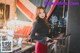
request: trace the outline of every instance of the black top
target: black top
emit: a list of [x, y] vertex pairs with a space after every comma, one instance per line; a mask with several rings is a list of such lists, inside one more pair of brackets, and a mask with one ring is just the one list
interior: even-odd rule
[[[32, 31], [30, 37], [32, 38], [30, 39], [37, 40], [42, 43], [45, 44], [46, 44], [46, 38], [49, 33], [49, 30], [44, 20], [40, 18], [38, 19], [34, 22]], [[35, 33], [37, 33], [37, 36], [35, 36]]]

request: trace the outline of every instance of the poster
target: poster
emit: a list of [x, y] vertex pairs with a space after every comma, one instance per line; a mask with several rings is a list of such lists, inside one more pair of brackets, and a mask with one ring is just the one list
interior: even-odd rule
[[[2, 3], [6, 5], [8, 5], [6, 4], [10, 5], [11, 9], [10, 7], [9, 16], [7, 17], [11, 17], [7, 19], [5, 15], [3, 16], [6, 18], [3, 18], [4, 22], [3, 26], [4, 27], [0, 28], [0, 53], [7, 53], [5, 52], [11, 53], [9, 52], [14, 53], [19, 53], [23, 52], [23, 53], [27, 52], [29, 53], [33, 52], [35, 47], [35, 43], [32, 43], [28, 40], [30, 40], [29, 36], [32, 28], [32, 23], [34, 22], [35, 18], [35, 16], [36, 8], [40, 6], [45, 8], [47, 15], [47, 17], [46, 18], [49, 24], [50, 29], [51, 29], [50, 35], [52, 38], [52, 36], [56, 37], [60, 35], [64, 35], [60, 37], [62, 37], [66, 35], [66, 30], [68, 15], [68, 0], [9, 0], [5, 2], [5, 0], [1, 1], [0, 2], [1, 3]], [[0, 8], [0, 17], [1, 15], [2, 13], [3, 15], [3, 11], [1, 5]], [[10, 3], [6, 3], [9, 1], [10, 1]], [[7, 9], [5, 8], [4, 8], [5, 10]], [[29, 50], [29, 51], [26, 50], [30, 49]], [[1, 18], [0, 20], [2, 20]]]

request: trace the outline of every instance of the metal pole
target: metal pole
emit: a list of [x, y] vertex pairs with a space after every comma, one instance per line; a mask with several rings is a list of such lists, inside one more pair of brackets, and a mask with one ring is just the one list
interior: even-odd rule
[[[64, 18], [65, 9], [65, 5], [63, 5], [63, 17], [61, 18]], [[63, 1], [65, 4], [65, 0]]]

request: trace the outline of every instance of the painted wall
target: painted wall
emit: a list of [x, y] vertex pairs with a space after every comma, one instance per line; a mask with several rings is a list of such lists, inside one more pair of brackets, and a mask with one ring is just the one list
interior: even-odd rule
[[15, 13], [14, 15], [15, 11], [15, 0], [5, 0], [0, 0], [0, 3], [5, 3], [5, 1], [6, 1], [6, 4], [10, 5], [10, 17], [9, 15], [10, 19], [9, 17], [10, 20], [14, 19]]

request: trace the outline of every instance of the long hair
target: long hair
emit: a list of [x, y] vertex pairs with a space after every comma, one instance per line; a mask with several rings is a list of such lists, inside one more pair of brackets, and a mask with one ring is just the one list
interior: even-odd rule
[[46, 14], [45, 8], [43, 7], [37, 7], [36, 12], [36, 20], [39, 19], [39, 14], [41, 9], [43, 9], [45, 14], [44, 20], [46, 20], [47, 15]]
[[43, 19], [48, 27], [49, 27], [48, 24], [46, 17], [47, 19], [47, 15], [44, 7], [37, 7], [36, 11], [36, 15], [35, 19], [38, 20], [39, 18], [40, 9], [43, 9], [45, 14], [45, 15], [44, 19]]

